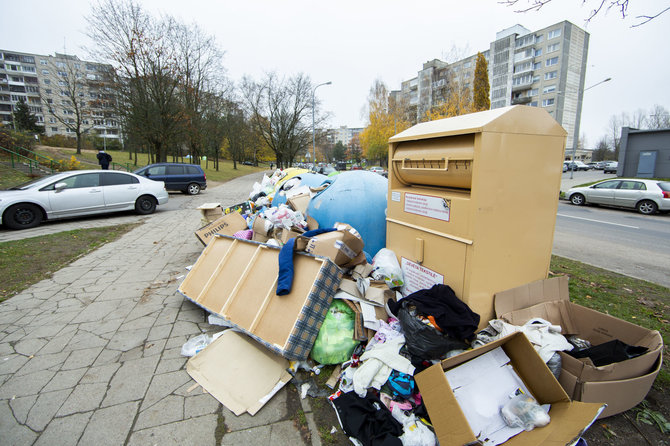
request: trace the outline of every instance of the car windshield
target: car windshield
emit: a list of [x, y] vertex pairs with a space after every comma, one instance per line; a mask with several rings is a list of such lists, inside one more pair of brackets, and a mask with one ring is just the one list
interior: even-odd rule
[[56, 175], [51, 175], [35, 179], [18, 185], [11, 188], [7, 190], [26, 190], [34, 186], [39, 186], [43, 184], [47, 184], [48, 183], [58, 176], [63, 176], [60, 174]]

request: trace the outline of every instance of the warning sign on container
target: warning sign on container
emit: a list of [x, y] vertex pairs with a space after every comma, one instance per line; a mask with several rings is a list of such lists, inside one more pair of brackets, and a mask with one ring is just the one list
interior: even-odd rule
[[410, 213], [424, 216], [445, 221], [450, 221], [450, 213], [451, 201], [437, 196], [422, 195], [416, 194], [405, 193], [404, 211]]
[[405, 283], [404, 288], [404, 294], [408, 295], [422, 289], [430, 288], [436, 284], [444, 284], [444, 276], [434, 271], [424, 267], [419, 264], [402, 257], [401, 260], [401, 267], [403, 274], [403, 278]]

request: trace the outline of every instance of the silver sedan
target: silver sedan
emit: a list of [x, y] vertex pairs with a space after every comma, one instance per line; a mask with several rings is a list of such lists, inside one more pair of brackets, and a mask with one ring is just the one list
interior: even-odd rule
[[643, 214], [653, 214], [659, 211], [670, 211], [670, 182], [640, 179], [615, 179], [603, 181], [586, 187], [576, 187], [569, 189], [566, 195], [568, 200], [574, 205], [597, 204], [636, 209]]
[[157, 205], [167, 203], [169, 196], [162, 181], [155, 181], [130, 173], [114, 171], [82, 170], [60, 173], [40, 178], [4, 191], [0, 191], [0, 223], [11, 229], [25, 229], [37, 226], [44, 220], [50, 220], [121, 211], [134, 210], [140, 214], [149, 214], [154, 212]]

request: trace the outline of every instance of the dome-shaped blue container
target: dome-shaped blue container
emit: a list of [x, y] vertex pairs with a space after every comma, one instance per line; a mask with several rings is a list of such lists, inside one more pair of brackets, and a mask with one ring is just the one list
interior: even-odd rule
[[332, 227], [337, 222], [348, 223], [359, 232], [365, 244], [364, 251], [373, 256], [386, 245], [386, 215], [388, 180], [377, 173], [366, 171], [348, 171], [327, 179], [332, 183], [329, 187], [312, 198], [308, 207], [307, 213], [318, 222], [320, 228]]
[[[309, 187], [315, 188], [319, 186], [329, 178], [323, 174], [313, 173], [303, 173], [294, 177], [300, 179], [300, 183], [298, 187], [305, 185]], [[281, 193], [278, 191], [275, 195], [272, 202], [271, 207], [277, 207], [281, 204], [285, 204], [287, 201], [285, 194]]]

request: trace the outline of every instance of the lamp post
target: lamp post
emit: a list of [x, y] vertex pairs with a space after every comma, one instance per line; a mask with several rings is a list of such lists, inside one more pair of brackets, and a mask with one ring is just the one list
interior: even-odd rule
[[[574, 165], [577, 145], [578, 143], [579, 135], [577, 134], [573, 136], [573, 144], [572, 157], [571, 161]], [[582, 94], [588, 90], [611, 80], [611, 76], [605, 79], [582, 90]], [[574, 166], [570, 170], [570, 179], [573, 179], [574, 170]], [[581, 112], [580, 114], [580, 121], [581, 119]], [[577, 130], [578, 132], [579, 128], [578, 126]]]
[[313, 145], [313, 166], [316, 167], [315, 141], [315, 92], [318, 87], [325, 85], [330, 85], [333, 83], [330, 81], [323, 83], [319, 84], [314, 87], [312, 93], [312, 123]]

